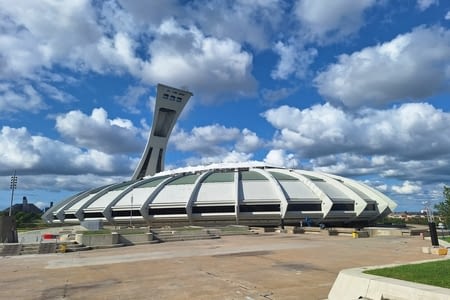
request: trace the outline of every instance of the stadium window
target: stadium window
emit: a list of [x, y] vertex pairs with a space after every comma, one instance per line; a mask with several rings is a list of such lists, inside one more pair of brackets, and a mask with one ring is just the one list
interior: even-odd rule
[[84, 214], [84, 218], [104, 218], [104, 215], [100, 212], [85, 212]]
[[133, 211], [127, 210], [122, 210], [118, 211], [112, 211], [112, 216], [115, 217], [124, 217], [137, 216], [141, 216], [141, 212], [138, 210], [131, 210]]
[[240, 205], [239, 207], [239, 211], [242, 212], [279, 212], [280, 210], [280, 205], [278, 204], [268, 204], [266, 205]]
[[78, 219], [75, 214], [65, 214], [65, 219]]
[[193, 206], [192, 209], [192, 213], [234, 213], [235, 211], [235, 207], [233, 206]]
[[301, 204], [297, 203], [299, 204], [288, 204], [288, 211], [321, 211], [321, 204], [319, 203], [305, 203]]
[[375, 204], [370, 203], [368, 204], [367, 205], [365, 209], [367, 211], [375, 211], [377, 209], [377, 205]]
[[354, 211], [354, 203], [333, 203], [331, 210], [332, 211]]
[[186, 214], [186, 209], [183, 207], [175, 207], [173, 208], [149, 208], [148, 213], [150, 215], [163, 215], [182, 214]]

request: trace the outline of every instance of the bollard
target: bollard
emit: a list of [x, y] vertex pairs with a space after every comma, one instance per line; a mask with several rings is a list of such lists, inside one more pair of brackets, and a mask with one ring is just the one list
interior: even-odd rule
[[67, 249], [67, 245], [63, 243], [64, 244], [60, 244], [59, 248], [59, 252], [62, 253], [66, 253]]

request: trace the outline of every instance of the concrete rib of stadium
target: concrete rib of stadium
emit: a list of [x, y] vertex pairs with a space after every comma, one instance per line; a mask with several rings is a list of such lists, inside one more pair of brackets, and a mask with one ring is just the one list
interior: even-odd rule
[[50, 223], [80, 223], [81, 221], [98, 220], [111, 224], [125, 224], [131, 221], [152, 226], [169, 225], [225, 225], [234, 224], [260, 226], [297, 225], [301, 222], [332, 225], [368, 225], [392, 212], [397, 204], [380, 192], [362, 183], [346, 178], [318, 172], [282, 168], [259, 163], [220, 164], [186, 168], [169, 171], [163, 171], [166, 146], [173, 127], [179, 115], [192, 93], [159, 84], [152, 130], [145, 151], [131, 181], [95, 188], [75, 195], [50, 208], [43, 216], [44, 220]]
[[78, 223], [83, 220], [101, 220], [113, 224], [128, 223], [131, 217], [134, 223], [142, 222], [150, 225], [185, 224], [199, 225], [216, 224], [267, 225], [279, 225], [283, 219], [284, 224], [295, 224], [308, 219], [315, 223], [338, 224], [368, 224], [389, 213], [396, 207], [395, 203], [383, 194], [368, 186], [349, 179], [332, 175], [301, 170], [294, 170], [254, 164], [237, 164], [233, 165], [218, 165], [209, 167], [187, 168], [169, 172], [162, 172], [138, 181], [132, 181], [96, 188], [72, 197], [58, 204], [45, 214], [45, 219], [50, 222]]

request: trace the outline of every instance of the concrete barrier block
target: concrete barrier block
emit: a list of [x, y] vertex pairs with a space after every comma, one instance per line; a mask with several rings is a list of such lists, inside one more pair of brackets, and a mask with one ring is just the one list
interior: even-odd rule
[[361, 238], [369, 238], [369, 232], [367, 231], [358, 231], [358, 237]]
[[[367, 290], [367, 286], [369, 285], [370, 279], [366, 277], [355, 276], [350, 272], [343, 272], [341, 271], [338, 276], [333, 285], [330, 291], [328, 296], [328, 300], [358, 299], [358, 297], [365, 297]], [[351, 295], [349, 295], [349, 291], [351, 291]]]
[[81, 244], [87, 246], [104, 246], [118, 244], [119, 242], [119, 234], [117, 233], [114, 233], [110, 234], [91, 234], [93, 235], [77, 234], [76, 236], [76, 240], [78, 244]]
[[422, 253], [429, 254], [431, 253], [430, 248], [431, 247], [422, 247]]
[[[450, 289], [416, 283], [400, 280], [372, 275], [363, 273], [367, 268], [356, 268], [341, 271], [338, 276], [328, 296], [328, 300], [365, 299], [386, 299], [409, 300], [420, 300], [424, 299], [441, 300], [446, 300], [450, 299]], [[381, 268], [387, 266], [378, 266]]]
[[153, 235], [154, 234], [150, 233], [141, 234], [143, 233], [139, 234], [132, 234], [120, 235], [119, 238], [119, 243], [127, 245], [141, 244], [149, 242], [153, 240]]
[[296, 234], [304, 234], [305, 232], [304, 228], [302, 227], [296, 227], [293, 229], [293, 233]]

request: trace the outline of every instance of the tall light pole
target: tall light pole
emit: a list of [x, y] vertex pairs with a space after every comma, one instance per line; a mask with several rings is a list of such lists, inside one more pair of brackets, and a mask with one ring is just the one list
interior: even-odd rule
[[16, 170], [14, 170], [13, 176], [11, 176], [10, 188], [11, 190], [11, 199], [10, 203], [9, 216], [12, 216], [12, 209], [14, 196], [14, 192], [17, 186], [18, 177], [16, 175]]
[[132, 228], [132, 224], [133, 212], [133, 194], [131, 195], [131, 199], [130, 214], [129, 227]]
[[430, 234], [430, 235], [432, 246], [439, 246], [439, 244], [436, 227], [434, 220], [433, 212], [428, 201], [423, 202], [423, 203], [425, 207], [425, 212], [427, 216]]

